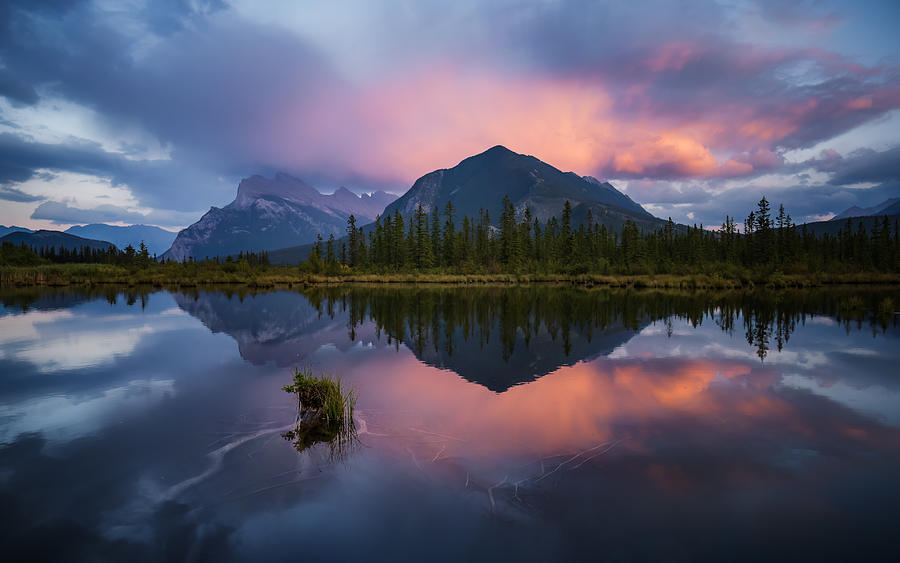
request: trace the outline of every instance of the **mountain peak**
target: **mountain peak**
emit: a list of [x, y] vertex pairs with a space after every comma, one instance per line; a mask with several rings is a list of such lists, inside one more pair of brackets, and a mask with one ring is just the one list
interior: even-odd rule
[[498, 144], [488, 149], [481, 154], [518, 154], [504, 146]]
[[464, 159], [463, 162], [471, 160], [487, 160], [500, 159], [510, 157], [519, 157], [524, 156], [509, 149], [502, 145], [496, 145], [480, 153]]
[[900, 198], [890, 198], [877, 205], [870, 207], [864, 208], [854, 205], [838, 214], [830, 220], [833, 221], [856, 217], [879, 215], [892, 215], [900, 213]]
[[617, 225], [623, 224], [626, 216], [636, 221], [652, 222], [659, 221], [628, 197], [609, 184], [592, 178], [588, 179], [573, 173], [563, 172], [533, 156], [516, 153], [501, 145], [497, 145], [479, 154], [466, 158], [453, 168], [437, 170], [423, 176], [416, 181], [408, 192], [385, 209], [385, 215], [398, 210], [405, 216], [412, 215], [420, 204], [427, 212], [434, 208], [443, 209], [447, 202], [452, 202], [460, 216], [478, 217], [481, 210], [486, 210], [495, 221], [500, 217], [503, 198], [508, 195], [518, 214], [529, 208], [533, 217], [543, 221], [561, 214], [567, 200], [575, 207], [583, 204], [585, 213], [590, 206], [595, 217], [603, 215], [613, 228], [613, 216]]
[[271, 179], [258, 175], [243, 179], [239, 184], [235, 200], [221, 209], [213, 208], [197, 222], [180, 232], [164, 256], [179, 261], [186, 257], [223, 256], [244, 251], [270, 250], [312, 242], [317, 235], [341, 234], [345, 231], [348, 215], [353, 214], [362, 223], [373, 221], [395, 197], [387, 196], [375, 198], [358, 196], [345, 187], [340, 187], [331, 194], [324, 194], [301, 180], [280, 171]]

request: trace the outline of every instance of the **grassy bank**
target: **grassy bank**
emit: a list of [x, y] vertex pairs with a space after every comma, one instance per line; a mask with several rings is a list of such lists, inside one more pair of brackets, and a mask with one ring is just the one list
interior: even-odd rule
[[643, 274], [639, 275], [474, 273], [470, 274], [426, 273], [389, 273], [377, 274], [348, 272], [332, 275], [302, 273], [297, 267], [271, 266], [252, 268], [233, 268], [203, 264], [162, 264], [140, 269], [102, 264], [54, 264], [50, 265], [0, 267], [0, 285], [20, 287], [38, 286], [99, 285], [144, 285], [160, 287], [194, 287], [214, 285], [241, 285], [251, 288], [346, 284], [445, 284], [452, 285], [483, 284], [501, 285], [553, 283], [587, 286], [654, 288], [717, 289], [760, 287], [811, 287], [837, 284], [900, 285], [900, 274], [876, 272], [785, 274], [778, 272], [755, 272], [744, 270], [731, 270], [727, 272], [706, 272], [680, 275], [670, 274]]

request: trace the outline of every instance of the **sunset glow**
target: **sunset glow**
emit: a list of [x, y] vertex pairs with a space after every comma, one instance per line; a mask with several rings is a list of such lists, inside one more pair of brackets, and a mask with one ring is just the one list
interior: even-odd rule
[[[5, 7], [5, 39], [0, 48], [0, 166], [0, 223], [36, 227], [66, 226], [80, 219], [186, 226], [212, 205], [227, 204], [240, 177], [288, 171], [327, 193], [342, 184], [359, 193], [383, 189], [402, 195], [418, 177], [500, 144], [563, 169], [609, 181], [659, 216], [718, 225], [725, 214], [739, 214], [763, 195], [786, 204], [796, 221], [829, 216], [853, 205], [872, 206], [898, 193], [896, 120], [900, 99], [896, 2], [798, 3], [641, 2], [634, 5], [592, 2], [407, 4], [352, 2], [337, 6], [238, 1], [187, 3], [176, 11], [149, 3], [132, 13], [89, 0], [45, 11], [23, 1]], [[88, 176], [93, 188], [84, 190], [64, 179], [75, 173]], [[70, 189], [63, 200], [55, 189], [62, 182]], [[873, 170], [861, 186], [857, 169]], [[94, 193], [106, 184], [110, 199]]]

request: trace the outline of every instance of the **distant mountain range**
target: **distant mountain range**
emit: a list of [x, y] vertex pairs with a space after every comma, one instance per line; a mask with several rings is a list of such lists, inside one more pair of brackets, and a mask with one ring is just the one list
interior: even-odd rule
[[[145, 243], [151, 255], [160, 254], [169, 249], [177, 234], [155, 226], [142, 225], [116, 226], [104, 224], [91, 224], [81, 226], [74, 226], [63, 231], [43, 230], [38, 232], [43, 233], [36, 237], [26, 237], [22, 239], [29, 245], [36, 247], [49, 246], [64, 247], [70, 249], [73, 245], [82, 246], [85, 245], [67, 237], [53, 238], [50, 233], [68, 234], [83, 239], [102, 242], [104, 249], [111, 244], [122, 250], [130, 244], [137, 249], [141, 241]], [[12, 233], [36, 233], [32, 229], [14, 226], [7, 227], [0, 225], [0, 238]], [[49, 241], [56, 242], [56, 244], [45, 244]]]
[[887, 216], [892, 234], [898, 220], [900, 222], [900, 214], [894, 214], [890, 215], [881, 215], [859, 216], [848, 217], [842, 220], [833, 220], [806, 223], [798, 228], [805, 227], [807, 232], [819, 237], [827, 234], [831, 236], [837, 236], [840, 231], [846, 228], [846, 224], [849, 219], [851, 226], [851, 231], [856, 233], [861, 225], [867, 232], [871, 234], [875, 228], [881, 228], [885, 216]]
[[[396, 209], [408, 220], [420, 204], [426, 212], [436, 207], [442, 212], [448, 201], [452, 201], [459, 222], [463, 216], [477, 218], [481, 210], [487, 210], [493, 225], [497, 225], [501, 215], [503, 198], [508, 194], [520, 220], [527, 207], [532, 215], [543, 222], [552, 217], [561, 215], [566, 201], [573, 206], [572, 224], [586, 223], [589, 210], [595, 222], [618, 232], [629, 219], [644, 230], [654, 230], [664, 225], [665, 221], [654, 216], [609, 183], [600, 181], [595, 178], [562, 171], [532, 156], [519, 154], [499, 145], [480, 154], [467, 158], [452, 168], [433, 171], [419, 178], [405, 194], [384, 209], [384, 215], [393, 214]], [[296, 263], [306, 258], [312, 246], [304, 245], [270, 252], [270, 260], [277, 263]]]
[[24, 227], [11, 226], [7, 227], [7, 226], [0, 225], [0, 238], [10, 233], [17, 232], [24, 232], [28, 233], [33, 232], [31, 229], [23, 228]]
[[85, 238], [111, 242], [120, 249], [125, 249], [129, 244], [138, 250], [141, 240], [145, 243], [151, 256], [155, 254], [161, 254], [167, 250], [173, 242], [177, 233], [154, 226], [143, 225], [115, 226], [104, 224], [90, 224], [88, 225], [71, 227], [64, 232]]
[[836, 215], [830, 221], [837, 221], [849, 218], [856, 217], [892, 215], [900, 214], [900, 198], [891, 198], [878, 205], [866, 208], [861, 208], [857, 206], [853, 206]]
[[[0, 238], [18, 244], [23, 241], [34, 248], [49, 246], [72, 249], [87, 245], [104, 249], [111, 244], [121, 249], [130, 244], [136, 248], [143, 239], [151, 254], [180, 261], [190, 256], [200, 259], [233, 255], [241, 251], [268, 251], [273, 263], [296, 263], [306, 258], [317, 236], [341, 238], [346, 234], [347, 219], [352, 213], [364, 230], [371, 230], [376, 217], [398, 211], [408, 220], [420, 205], [427, 213], [436, 208], [442, 213], [447, 203], [453, 201], [458, 223], [463, 216], [477, 218], [482, 209], [489, 213], [492, 224], [497, 225], [501, 215], [503, 197], [508, 195], [520, 220], [526, 208], [540, 221], [560, 216], [567, 200], [573, 207], [573, 225], [586, 224], [589, 212], [595, 222], [617, 233], [628, 220], [647, 232], [662, 227], [667, 222], [654, 216], [608, 182], [560, 170], [532, 156], [519, 154], [499, 145], [463, 160], [452, 168], [436, 170], [420, 177], [401, 198], [381, 191], [368, 195], [357, 195], [342, 187], [331, 194], [323, 194], [303, 181], [287, 174], [277, 173], [272, 179], [255, 175], [240, 181], [234, 201], [222, 208], [213, 207], [198, 221], [177, 234], [154, 226], [134, 225], [124, 227], [98, 224], [71, 227], [64, 232], [0, 226]], [[900, 198], [891, 198], [875, 206], [864, 208], [853, 206], [827, 221], [808, 223], [806, 228], [817, 235], [838, 233], [847, 218], [857, 218], [867, 230], [872, 228], [876, 217], [900, 215]]]
[[0, 242], [9, 242], [16, 245], [25, 244], [36, 251], [46, 247], [53, 247], [57, 249], [78, 250], [86, 246], [93, 249], [104, 250], [114, 245], [107, 241], [83, 238], [75, 235], [59, 231], [42, 230], [31, 232], [13, 232], [0, 237]]
[[270, 250], [313, 242], [319, 234], [326, 238], [333, 233], [337, 238], [345, 234], [348, 217], [353, 213], [360, 225], [373, 221], [396, 196], [382, 191], [359, 196], [342, 187], [332, 194], [323, 194], [301, 180], [283, 173], [278, 173], [271, 179], [256, 175], [241, 181], [234, 201], [223, 208], [212, 207], [200, 220], [179, 233], [163, 258], [181, 261], [190, 256], [197, 258], [232, 255], [242, 251]]

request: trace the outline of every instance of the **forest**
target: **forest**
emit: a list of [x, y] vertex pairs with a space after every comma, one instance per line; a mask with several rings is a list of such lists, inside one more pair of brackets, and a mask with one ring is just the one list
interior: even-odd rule
[[755, 285], [790, 286], [830, 283], [896, 283], [900, 274], [900, 230], [895, 218], [881, 217], [868, 230], [860, 220], [848, 219], [836, 235], [814, 233], [794, 223], [781, 205], [775, 214], [764, 197], [740, 226], [728, 215], [718, 229], [680, 225], [669, 220], [652, 232], [627, 222], [621, 232], [612, 231], [588, 214], [586, 221], [575, 226], [571, 205], [566, 202], [561, 216], [541, 222], [528, 209], [518, 212], [506, 197], [499, 221], [493, 222], [486, 212], [459, 220], [451, 203], [429, 213], [420, 206], [410, 218], [397, 213], [377, 218], [376, 223], [360, 227], [352, 215], [348, 218], [347, 235], [339, 239], [318, 237], [306, 259], [298, 264], [271, 264], [268, 252], [241, 252], [234, 256], [191, 258], [183, 262], [156, 259], [144, 245], [98, 250], [87, 247], [79, 249], [31, 248], [5, 243], [0, 248], [0, 284], [33, 285], [116, 283], [174, 284], [184, 286], [229, 283], [260, 287], [298, 283], [522, 283], [546, 281], [570, 281], [581, 284], [638, 285], [649, 287], [731, 287]]
[[571, 204], [566, 202], [560, 218], [553, 217], [544, 222], [532, 217], [529, 208], [519, 214], [507, 196], [496, 227], [487, 212], [459, 220], [450, 201], [440, 213], [436, 207], [429, 213], [420, 205], [412, 217], [405, 218], [398, 212], [377, 219], [373, 227], [359, 227], [352, 215], [348, 220], [347, 236], [339, 240], [318, 238], [303, 268], [312, 273], [338, 274], [342, 272], [522, 273], [603, 274], [687, 274], [713, 270], [727, 277], [745, 270], [799, 274], [814, 272], [897, 272], [900, 268], [900, 234], [897, 222], [884, 217], [871, 232], [859, 224], [855, 230], [850, 218], [837, 235], [816, 236], [803, 225], [797, 226], [781, 205], [775, 214], [765, 196], [749, 214], [739, 230], [734, 218], [727, 216], [718, 230], [709, 230], [700, 225], [685, 227], [668, 220], [662, 228], [649, 232], [640, 230], [634, 223], [627, 222], [620, 234], [609, 230], [589, 214], [585, 223], [573, 226]]

